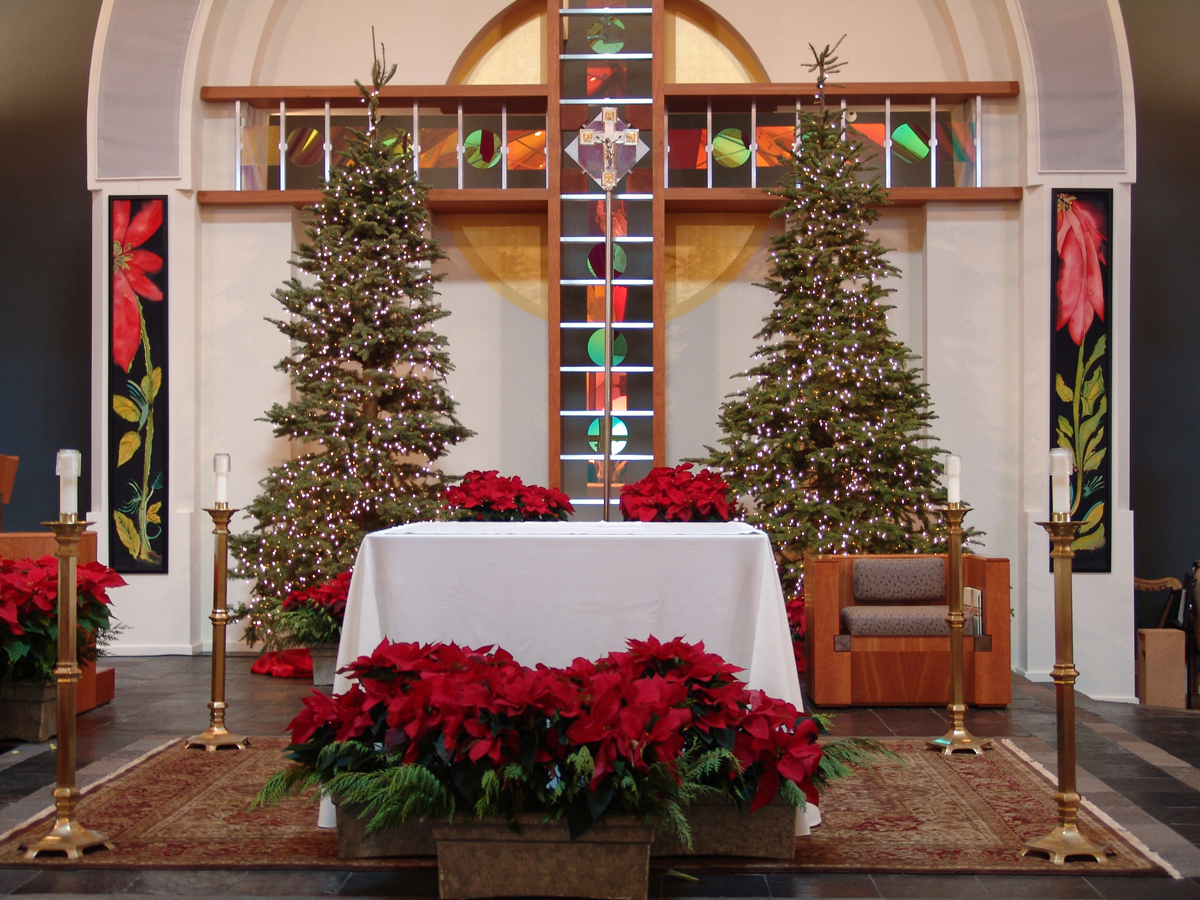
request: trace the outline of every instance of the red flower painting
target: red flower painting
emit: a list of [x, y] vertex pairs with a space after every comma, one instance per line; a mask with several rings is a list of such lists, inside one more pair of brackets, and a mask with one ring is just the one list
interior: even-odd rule
[[148, 276], [162, 270], [163, 260], [158, 254], [138, 248], [157, 232], [162, 225], [163, 205], [160, 199], [144, 203], [131, 221], [131, 200], [117, 200], [112, 203], [112, 248], [113, 294], [112, 349], [114, 362], [128, 372], [142, 338], [143, 326], [139, 297], [154, 301], [162, 301], [162, 291]]
[[1100, 209], [1067, 193], [1058, 197], [1056, 246], [1060, 261], [1056, 290], [1057, 299], [1056, 330], [1067, 325], [1074, 344], [1081, 345], [1095, 315], [1103, 321], [1105, 303], [1102, 266], [1106, 265], [1105, 215]]

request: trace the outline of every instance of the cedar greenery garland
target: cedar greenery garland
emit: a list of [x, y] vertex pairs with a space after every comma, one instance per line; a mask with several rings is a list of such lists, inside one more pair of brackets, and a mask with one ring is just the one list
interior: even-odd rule
[[446, 480], [434, 464], [452, 446], [473, 434], [455, 419], [455, 403], [444, 385], [451, 368], [446, 340], [432, 325], [447, 314], [436, 301], [432, 263], [445, 256], [431, 236], [425, 186], [413, 174], [410, 142], [385, 143], [379, 128], [378, 94], [396, 70], [375, 58], [370, 89], [356, 82], [369, 107], [367, 131], [350, 137], [346, 162], [332, 171], [322, 199], [310, 209], [315, 218], [297, 255], [297, 266], [314, 277], [310, 286], [294, 278], [274, 294], [289, 315], [273, 322], [293, 343], [293, 352], [276, 366], [289, 374], [295, 390], [294, 402], [274, 405], [266, 414], [277, 436], [293, 439], [301, 454], [270, 470], [261, 493], [246, 510], [259, 521], [252, 532], [231, 539], [240, 577], [256, 579], [255, 596], [280, 601], [292, 592], [323, 582], [352, 566], [364, 534], [401, 523], [434, 519], [439, 513]]
[[767, 191], [785, 202], [773, 215], [784, 218], [785, 233], [773, 239], [772, 266], [764, 286], [778, 296], [757, 337], [761, 342], [748, 373], [749, 387], [729, 396], [719, 412], [722, 449], [709, 448], [708, 464], [720, 469], [736, 495], [751, 495], [746, 520], [768, 532], [778, 555], [785, 589], [795, 590], [804, 552], [934, 552], [946, 542], [933, 534], [931, 505], [945, 496], [937, 481], [943, 469], [926, 428], [933, 417], [926, 387], [909, 364], [917, 357], [887, 328], [884, 279], [900, 273], [885, 257], [885, 248], [866, 234], [887, 194], [875, 181], [860, 181], [862, 145], [845, 137], [839, 111], [824, 108], [825, 77], [840, 68], [833, 46], [815, 53], [820, 112], [802, 114], [799, 146], [779, 187]]

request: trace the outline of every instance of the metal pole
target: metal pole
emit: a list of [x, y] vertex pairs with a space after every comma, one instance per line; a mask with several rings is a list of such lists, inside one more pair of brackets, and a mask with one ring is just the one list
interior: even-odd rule
[[605, 191], [605, 289], [604, 358], [604, 416], [601, 432], [603, 447], [604, 476], [603, 481], [603, 521], [611, 521], [610, 501], [612, 476], [612, 373], [613, 337], [613, 271], [612, 188]]
[[279, 135], [278, 145], [279, 157], [279, 190], [286, 190], [286, 153], [287, 149], [286, 134], [286, 101], [280, 100]]
[[324, 141], [323, 145], [324, 169], [324, 177], [327, 182], [330, 178], [332, 145], [331, 138], [331, 102], [326, 99], [324, 113]]
[[227, 568], [229, 523], [237, 510], [229, 507], [227, 503], [218, 503], [206, 510], [214, 523], [215, 546], [214, 553], [214, 589], [213, 610], [209, 617], [213, 627], [213, 640], [211, 677], [210, 726], [206, 731], [188, 739], [186, 747], [211, 751], [223, 748], [245, 749], [249, 744], [249, 739], [228, 730], [225, 721], [226, 703], [225, 692], [227, 605]]
[[932, 96], [930, 102], [930, 167], [931, 187], [937, 188], [937, 148], [938, 144], [937, 133], [937, 103], [936, 96]]
[[235, 169], [234, 175], [235, 191], [242, 191], [242, 143], [243, 135], [241, 121], [241, 102], [239, 99], [235, 104], [235, 159], [234, 163]]
[[76, 805], [80, 795], [76, 782], [76, 731], [77, 683], [81, 675], [77, 659], [77, 565], [80, 541], [89, 524], [73, 514], [63, 513], [58, 521], [44, 523], [53, 531], [57, 544], [58, 572], [57, 593], [58, 622], [57, 647], [57, 664], [53, 670], [57, 687], [57, 719], [56, 786], [54, 790], [55, 820], [51, 830], [40, 839], [23, 843], [24, 858], [35, 859], [39, 854], [62, 853], [69, 859], [80, 859], [86, 850], [99, 848], [111, 850], [115, 847], [104, 834], [84, 827], [76, 818]]
[[1054, 864], [1065, 864], [1070, 857], [1086, 857], [1100, 863], [1108, 863], [1109, 847], [1107, 842], [1096, 843], [1079, 832], [1077, 821], [1078, 806], [1081, 800], [1076, 783], [1076, 735], [1074, 686], [1077, 675], [1073, 655], [1073, 620], [1072, 575], [1074, 552], [1071, 547], [1081, 523], [1069, 521], [1067, 513], [1052, 513], [1052, 521], [1039, 523], [1051, 536], [1055, 594], [1056, 661], [1051, 674], [1056, 687], [1058, 789], [1055, 795], [1058, 817], [1057, 826], [1042, 838], [1026, 841], [1021, 856], [1043, 852]]
[[982, 97], [978, 94], [975, 99], [975, 132], [974, 136], [975, 156], [975, 187], [983, 187], [982, 148]]
[[990, 741], [976, 739], [965, 727], [963, 626], [964, 618], [962, 607], [962, 521], [970, 509], [960, 503], [950, 503], [940, 510], [946, 529], [948, 545], [948, 614], [946, 619], [949, 629], [949, 641], [951, 668], [951, 702], [948, 707], [951, 717], [951, 729], [943, 736], [928, 743], [929, 748], [939, 750], [946, 756], [958, 753], [982, 754], [983, 750], [991, 745]]
[[892, 184], [892, 141], [891, 118], [891, 102], [890, 97], [885, 98], [885, 133], [884, 148], [885, 170], [885, 188], [891, 189]]

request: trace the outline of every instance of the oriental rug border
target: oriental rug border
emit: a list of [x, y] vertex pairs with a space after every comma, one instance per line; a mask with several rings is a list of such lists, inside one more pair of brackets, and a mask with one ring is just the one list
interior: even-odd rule
[[[1055, 866], [1045, 860], [1017, 856], [1023, 842], [1048, 832], [1056, 818], [1052, 783], [1000, 742], [982, 757], [945, 757], [924, 749], [924, 741], [905, 739], [885, 742], [902, 757], [829, 785], [822, 800], [824, 824], [807, 837], [797, 838], [797, 857], [788, 861], [688, 857], [654, 858], [651, 867], [694, 873], [795, 873], [1165, 875], [1167, 871], [1089, 809], [1080, 808], [1080, 826], [1085, 835], [1110, 842], [1117, 853], [1106, 866], [1091, 861]], [[436, 859], [339, 859], [335, 833], [316, 829], [316, 803], [298, 797], [267, 809], [248, 809], [253, 794], [282, 763], [283, 738], [255, 738], [248, 751], [208, 753], [187, 750], [178, 741], [83, 795], [78, 816], [85, 825], [106, 832], [117, 850], [91, 854], [78, 862], [57, 858], [26, 861], [18, 848], [22, 838], [48, 828], [47, 818], [0, 837], [0, 868], [352, 870], [433, 870]]]

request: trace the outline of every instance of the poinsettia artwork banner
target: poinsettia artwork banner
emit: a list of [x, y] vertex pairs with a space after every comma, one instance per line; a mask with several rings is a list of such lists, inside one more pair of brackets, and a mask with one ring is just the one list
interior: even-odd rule
[[1073, 546], [1075, 572], [1111, 572], [1112, 500], [1110, 443], [1112, 412], [1108, 387], [1111, 382], [1111, 252], [1112, 190], [1053, 190], [1054, 226], [1052, 265], [1051, 380], [1051, 445], [1069, 450], [1073, 458], [1070, 518], [1082, 524]]
[[108, 475], [109, 497], [109, 561], [112, 568], [121, 573], [165, 573], [167, 569], [167, 520], [165, 502], [167, 495], [167, 294], [166, 196], [108, 198], [108, 216], [111, 271], [109, 284]]

